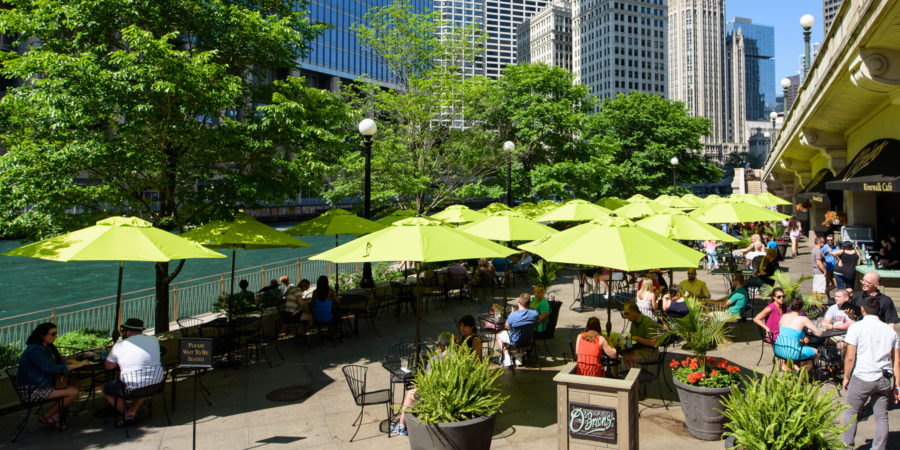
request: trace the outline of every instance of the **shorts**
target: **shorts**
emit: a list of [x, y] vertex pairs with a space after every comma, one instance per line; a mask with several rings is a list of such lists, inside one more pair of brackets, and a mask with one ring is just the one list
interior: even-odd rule
[[47, 400], [54, 390], [52, 387], [40, 387], [28, 385], [19, 385], [17, 388], [18, 394], [23, 403], [38, 403]]
[[833, 342], [838, 343], [843, 342], [845, 337], [846, 336], [840, 335], [836, 335], [838, 336], [833, 336], [828, 339], [831, 339]]
[[103, 385], [102, 392], [106, 395], [114, 397], [125, 398], [126, 396], [126, 384], [119, 379], [115, 379], [107, 382]]
[[825, 294], [826, 288], [826, 279], [824, 274], [814, 274], [813, 279], [813, 285], [812, 289], [814, 293]]
[[510, 341], [509, 332], [507, 331], [501, 331], [498, 335], [500, 342], [506, 345], [510, 345]]

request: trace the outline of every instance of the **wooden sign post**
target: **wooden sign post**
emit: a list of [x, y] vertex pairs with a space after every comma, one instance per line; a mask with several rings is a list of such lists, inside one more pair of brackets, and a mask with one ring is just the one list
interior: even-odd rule
[[205, 338], [179, 338], [179, 366], [182, 368], [195, 368], [194, 377], [193, 432], [193, 449], [196, 449], [197, 394], [199, 377], [198, 371], [201, 369], [207, 369], [212, 368], [213, 358], [213, 340]]

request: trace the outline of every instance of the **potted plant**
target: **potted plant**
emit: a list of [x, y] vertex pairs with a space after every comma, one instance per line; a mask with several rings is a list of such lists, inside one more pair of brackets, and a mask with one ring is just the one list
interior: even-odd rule
[[846, 214], [842, 211], [830, 211], [825, 214], [825, 220], [822, 225], [832, 226], [830, 225], [846, 225]]
[[706, 306], [697, 299], [690, 297], [685, 300], [690, 313], [682, 319], [663, 318], [660, 339], [665, 339], [677, 335], [684, 339], [686, 348], [690, 348], [694, 357], [679, 361], [673, 360], [670, 366], [673, 373], [673, 380], [679, 395], [689, 433], [696, 438], [706, 440], [717, 440], [721, 438], [724, 428], [725, 419], [718, 410], [722, 410], [724, 397], [731, 392], [732, 387], [740, 383], [739, 368], [724, 359], [718, 360], [706, 357], [709, 351], [719, 345], [726, 345], [732, 341], [726, 323], [738, 320], [739, 316], [730, 313], [725, 309]]
[[836, 388], [826, 395], [821, 395], [821, 382], [809, 379], [806, 371], [764, 374], [758, 379], [745, 379], [745, 390], [734, 386], [723, 403], [722, 413], [727, 418], [725, 447], [746, 450], [834, 450], [846, 448], [840, 439], [841, 435], [849, 426], [840, 427], [839, 422], [841, 412], [849, 406], [839, 404], [835, 397]]
[[761, 297], [766, 298], [771, 297], [772, 292], [776, 287], [780, 287], [784, 291], [785, 297], [785, 304], [790, 304], [791, 300], [798, 297], [803, 298], [803, 309], [802, 313], [814, 320], [819, 315], [825, 312], [826, 308], [823, 299], [811, 293], [803, 294], [800, 293], [800, 287], [803, 282], [812, 279], [812, 277], [801, 274], [797, 281], [793, 281], [788, 273], [784, 272], [777, 272], [771, 276], [775, 282], [773, 286], [765, 285], [760, 288], [760, 293]]
[[472, 349], [452, 343], [442, 355], [437, 349], [426, 356], [428, 370], [417, 373], [414, 380], [419, 400], [406, 411], [407, 426], [411, 449], [457, 449], [490, 450], [495, 421], [501, 406], [508, 397], [503, 397], [496, 381], [503, 371], [499, 369], [490, 369], [488, 360], [477, 360]]
[[250, 293], [239, 293], [235, 294], [228, 294], [222, 295], [215, 300], [212, 306], [212, 311], [228, 317], [233, 317], [257, 308], [258, 306], [254, 294]]
[[804, 212], [808, 211], [811, 207], [811, 203], [807, 200], [803, 200], [803, 202], [799, 204], [796, 205], [796, 210]]
[[557, 263], [542, 260], [532, 265], [532, 270], [526, 275], [535, 287], [539, 285], [544, 287], [547, 298], [551, 298], [551, 294], [556, 292], [558, 288], [550, 288], [557, 277], [558, 272], [562, 269], [561, 265]]

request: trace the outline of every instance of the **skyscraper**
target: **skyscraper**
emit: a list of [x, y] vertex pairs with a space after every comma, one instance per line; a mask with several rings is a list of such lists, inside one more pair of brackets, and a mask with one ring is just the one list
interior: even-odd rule
[[552, 66], [556, 66], [573, 71], [572, 60], [572, 2], [568, 0], [555, 0], [535, 15], [526, 19], [518, 25], [516, 34], [517, 38], [517, 63], [528, 63], [543, 62]]
[[[774, 27], [765, 25], [753, 24], [751, 19], [735, 17], [733, 21], [726, 24], [726, 55], [730, 69], [728, 85], [731, 89], [743, 91], [746, 120], [766, 120], [775, 107], [775, 62]], [[737, 66], [736, 61], [732, 61], [739, 52], [743, 58], [741, 72], [734, 72]], [[728, 97], [734, 103], [735, 92]], [[734, 142], [744, 142], [742, 138]]]
[[664, 0], [574, 0], [573, 7], [574, 62], [576, 81], [590, 87], [593, 94], [602, 99], [613, 98], [620, 93], [626, 94], [634, 90], [666, 96], [666, 55], [667, 11]]
[[726, 129], [725, 72], [725, 0], [668, 0], [668, 70], [669, 98], [684, 102], [693, 115], [708, 118], [712, 123], [711, 134], [703, 139], [706, 155], [713, 159], [722, 160], [729, 149], [722, 147], [727, 138]]
[[823, 8], [824, 34], [826, 37], [833, 22], [835, 16], [839, 11], [844, 0], [823, 0]]
[[800, 75], [794, 75], [787, 78], [792, 82], [786, 93], [784, 100], [784, 113], [786, 117], [792, 107], [794, 102], [796, 99], [799, 92], [800, 83]]

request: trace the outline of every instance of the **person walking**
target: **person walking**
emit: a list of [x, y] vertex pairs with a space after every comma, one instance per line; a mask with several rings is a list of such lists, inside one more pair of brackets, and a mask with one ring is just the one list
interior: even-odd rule
[[834, 270], [834, 274], [836, 283], [838, 289], [854, 289], [855, 285], [856, 267], [860, 262], [860, 254], [854, 247], [853, 241], [843, 241], [841, 250], [834, 251], [832, 254], [837, 258], [838, 263]]
[[825, 257], [823, 252], [824, 242], [824, 238], [815, 238], [814, 245], [810, 252], [811, 253], [813, 278], [812, 290], [815, 295], [820, 297], [824, 296], [827, 297], [827, 287], [828, 287], [825, 275], [826, 270], [825, 261]]
[[[849, 327], [844, 342], [847, 346], [844, 367], [848, 369], [844, 373], [843, 387], [847, 394], [847, 404], [850, 408], [844, 413], [844, 425], [851, 425], [842, 435], [842, 442], [853, 449], [858, 423], [857, 416], [869, 399], [874, 400], [875, 431], [871, 446], [871, 450], [884, 450], [889, 431], [888, 414], [888, 399], [892, 397], [895, 403], [900, 402], [900, 379], [893, 374], [900, 375], [900, 339], [893, 327], [882, 322], [878, 319], [879, 303], [872, 297], [866, 301], [862, 308], [863, 319]], [[853, 368], [852, 377], [849, 368]]]
[[797, 216], [792, 216], [789, 221], [787, 227], [792, 244], [792, 257], [798, 256], [799, 252], [799, 240], [802, 235], [802, 227], [800, 221], [795, 217]]

